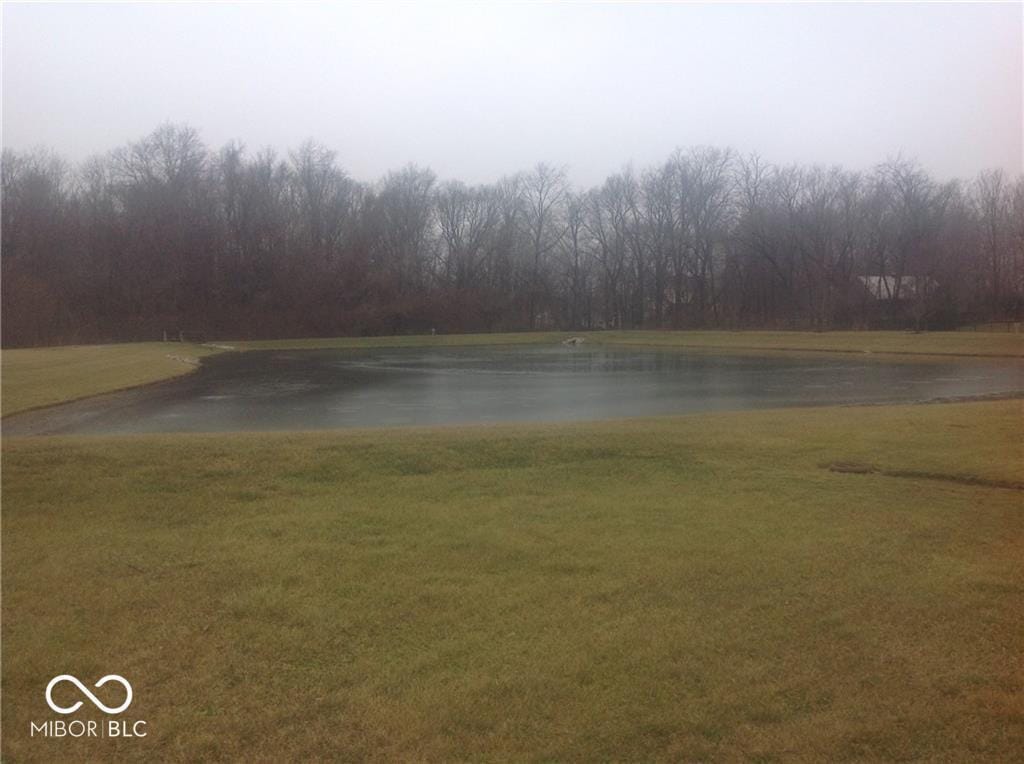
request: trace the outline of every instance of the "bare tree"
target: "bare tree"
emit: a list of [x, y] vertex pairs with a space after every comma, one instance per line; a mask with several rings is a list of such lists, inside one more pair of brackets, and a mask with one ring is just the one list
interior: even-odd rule
[[914, 162], [896, 157], [863, 176], [835, 168], [780, 167], [714, 147], [677, 151], [656, 167], [615, 173], [594, 189], [571, 191], [565, 169], [542, 165], [487, 186], [470, 187], [454, 180], [438, 185], [432, 171], [411, 165], [370, 184], [349, 178], [331, 149], [309, 140], [282, 159], [269, 150], [250, 155], [238, 142], [210, 152], [191, 126], [164, 124], [145, 137], [74, 167], [48, 151], [2, 153], [3, 333], [7, 345], [160, 337], [162, 330], [181, 328], [228, 336], [375, 333], [446, 330], [663, 326], [950, 327], [966, 321], [1019, 318], [1024, 302], [1024, 180], [990, 170], [970, 183], [939, 183]]
[[557, 168], [541, 163], [523, 178], [523, 195], [525, 210], [524, 220], [530, 243], [530, 268], [528, 280], [528, 324], [531, 329], [536, 327], [538, 316], [538, 305], [543, 292], [545, 258], [559, 245], [566, 231], [563, 212], [563, 207], [569, 189], [565, 168]]

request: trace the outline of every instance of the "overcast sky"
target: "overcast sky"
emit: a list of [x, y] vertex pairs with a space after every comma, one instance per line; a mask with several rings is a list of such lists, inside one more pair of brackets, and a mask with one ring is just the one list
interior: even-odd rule
[[698, 4], [406, 5], [10, 4], [3, 8], [3, 144], [18, 149], [47, 145], [76, 160], [141, 137], [165, 120], [193, 124], [212, 148], [237, 137], [253, 150], [267, 145], [285, 151], [311, 136], [337, 150], [340, 163], [355, 177], [369, 180], [409, 162], [430, 166], [442, 177], [486, 182], [542, 161], [567, 165], [575, 182], [592, 185], [630, 161], [639, 168], [664, 159], [675, 147], [708, 144], [758, 152], [771, 162], [838, 163], [861, 170], [899, 152], [916, 158], [940, 177], [966, 177], [990, 166], [1022, 171], [1022, 4], [1003, 4]]

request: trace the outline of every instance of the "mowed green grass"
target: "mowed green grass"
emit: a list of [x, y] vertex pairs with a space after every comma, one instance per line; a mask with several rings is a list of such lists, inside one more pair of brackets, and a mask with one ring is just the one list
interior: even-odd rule
[[835, 331], [829, 332], [729, 331], [614, 331], [593, 334], [594, 339], [611, 344], [729, 350], [764, 351], [812, 351], [846, 353], [878, 353], [887, 354], [1021, 357], [1024, 353], [1024, 335], [1004, 332], [933, 332], [917, 333], [902, 331]]
[[357, 337], [311, 338], [241, 341], [229, 343], [241, 350], [319, 349], [357, 349], [419, 347], [457, 347], [497, 345], [553, 344], [575, 335], [565, 332], [511, 332], [507, 333], [486, 333]]
[[976, 356], [983, 357], [1019, 357], [1024, 355], [1024, 335], [1004, 332], [937, 332], [917, 333], [902, 331], [846, 331], [824, 332], [746, 331], [633, 331], [507, 333], [503, 334], [413, 335], [386, 337], [353, 337], [247, 341], [230, 343], [243, 350], [274, 349], [378, 348], [399, 347], [443, 347], [485, 345], [554, 343], [572, 336], [582, 337], [585, 341], [602, 344], [730, 351], [778, 351]]
[[[1024, 750], [1024, 564], [1023, 492], [957, 481], [1024, 481], [1020, 400], [949, 405], [791, 410], [567, 425], [271, 434], [20, 439], [4, 442], [3, 615], [3, 752], [5, 761], [99, 760], [794, 760], [1013, 760]], [[136, 698], [125, 718], [147, 720], [149, 737], [132, 741], [30, 739], [28, 722], [52, 718], [42, 695], [49, 678], [66, 671], [88, 681], [116, 672], [131, 680]], [[884, 469], [931, 474], [929, 479], [834, 473], [820, 466], [836, 460], [868, 462]]]
[[104, 345], [2, 350], [2, 411], [4, 415], [66, 401], [155, 382], [194, 371], [195, 366], [170, 356], [195, 359], [218, 351], [202, 346], [189, 344], [153, 342]]

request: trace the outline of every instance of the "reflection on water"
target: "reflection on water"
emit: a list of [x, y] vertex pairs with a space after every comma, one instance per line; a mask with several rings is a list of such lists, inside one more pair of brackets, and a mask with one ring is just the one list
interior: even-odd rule
[[1012, 391], [1021, 388], [1020, 366], [1003, 363], [976, 364], [864, 361], [858, 359], [722, 356], [664, 351], [621, 350], [597, 347], [535, 347], [372, 350], [272, 351], [219, 355], [207, 359], [198, 374], [96, 405], [79, 404], [64, 415], [52, 411], [45, 426], [36, 425], [34, 431], [83, 433], [295, 429], [514, 421], [580, 420], [788, 406], [907, 401]]

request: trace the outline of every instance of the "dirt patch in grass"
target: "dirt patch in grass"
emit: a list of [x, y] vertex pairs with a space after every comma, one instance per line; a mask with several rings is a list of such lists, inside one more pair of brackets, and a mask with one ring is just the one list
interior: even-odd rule
[[875, 474], [887, 477], [920, 479], [944, 481], [967, 485], [972, 485], [1013, 490], [1024, 490], [1024, 481], [1004, 480], [980, 477], [976, 475], [941, 473], [917, 470], [886, 469], [860, 462], [836, 461], [823, 466], [832, 472], [852, 474]]
[[868, 474], [877, 472], [877, 468], [872, 465], [859, 462], [848, 462], [840, 461], [825, 465], [829, 470], [833, 472], [857, 474]]

